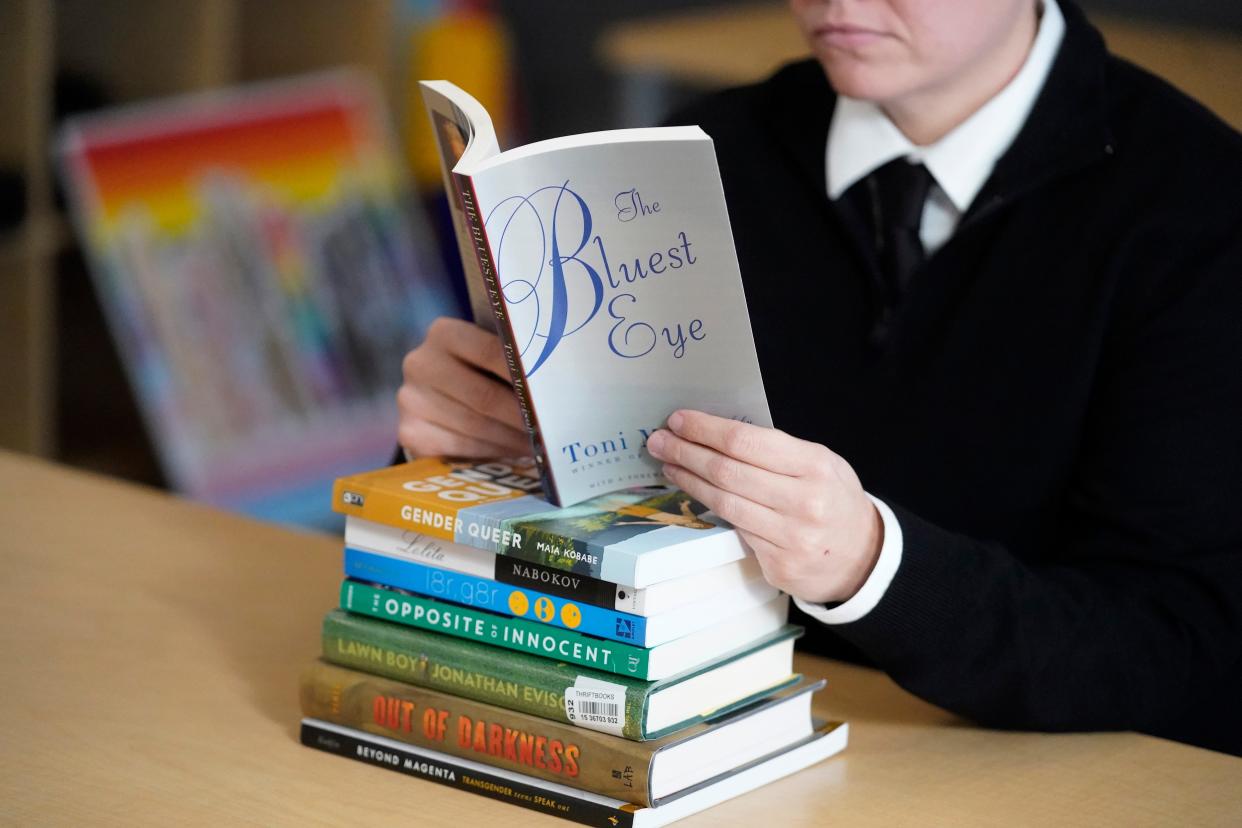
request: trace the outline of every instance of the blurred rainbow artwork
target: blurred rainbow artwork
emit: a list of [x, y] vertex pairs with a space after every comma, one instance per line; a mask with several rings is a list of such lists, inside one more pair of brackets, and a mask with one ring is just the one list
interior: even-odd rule
[[401, 359], [421, 338], [432, 318], [456, 311], [430, 240], [406, 187], [376, 92], [360, 75], [335, 73], [159, 102], [71, 120], [60, 134], [59, 155], [79, 235], [89, 255], [99, 295], [167, 474], [179, 492], [270, 520], [330, 526], [330, 481], [338, 475], [384, 463], [396, 448], [394, 392], [401, 382]]

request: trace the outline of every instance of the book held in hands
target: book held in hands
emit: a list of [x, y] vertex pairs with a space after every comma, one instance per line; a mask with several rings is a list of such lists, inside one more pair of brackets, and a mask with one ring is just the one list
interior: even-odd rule
[[661, 483], [660, 464], [645, 451], [646, 438], [677, 408], [689, 408], [760, 425], [771, 425], [713, 145], [697, 126], [620, 130], [546, 140], [501, 153], [487, 111], [463, 90], [443, 80], [421, 83], [444, 163], [445, 182], [476, 321], [500, 334], [548, 501], [563, 507], [617, 489]]

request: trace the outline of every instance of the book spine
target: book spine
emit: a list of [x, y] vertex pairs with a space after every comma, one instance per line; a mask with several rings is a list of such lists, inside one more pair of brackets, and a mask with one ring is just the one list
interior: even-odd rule
[[636, 614], [635, 609], [642, 605], [642, 590], [636, 590], [619, 584], [540, 565], [507, 555], [500, 555], [496, 557], [494, 577], [496, 581], [521, 588], [537, 590], [553, 595], [609, 609]]
[[520, 589], [497, 581], [425, 565], [416, 562], [372, 553], [346, 547], [344, 559], [345, 573], [348, 577], [408, 590], [429, 597], [505, 615], [515, 616], [590, 635], [647, 647], [647, 619], [640, 617], [566, 600], [537, 591]]
[[473, 183], [469, 176], [453, 173], [454, 182], [459, 194], [468, 226], [471, 240], [494, 315], [514, 390], [532, 443], [533, 453], [539, 472], [545, 496], [558, 507], [561, 503], [551, 472], [551, 466], [531, 398], [529, 386], [521, 365], [518, 346], [505, 306], [501, 288], [483, 218], [480, 212]]
[[650, 807], [648, 776], [654, 743], [635, 742], [534, 717], [467, 699], [316, 661], [303, 673], [300, 685], [300, 702], [303, 715], [512, 771]]
[[515, 805], [585, 825], [603, 828], [631, 828], [634, 824], [634, 806], [613, 807], [581, 796], [540, 786], [536, 781], [522, 782], [442, 758], [429, 756], [413, 748], [401, 747], [369, 738], [363, 732], [356, 736], [324, 727], [311, 720], [303, 720], [299, 739], [305, 746], [464, 791]]
[[[548, 659], [333, 610], [325, 616], [322, 631], [322, 655], [329, 662], [564, 723], [621, 735], [632, 740], [643, 740], [643, 712], [650, 685], [596, 673]], [[573, 702], [581, 701], [580, 688], [602, 684], [611, 685], [614, 700], [607, 714], [618, 721], [619, 727], [584, 716], [569, 717], [565, 701], [567, 691]]]
[[509, 649], [565, 661], [594, 669], [648, 680], [649, 650], [623, 643], [590, 637], [571, 631], [446, 603], [415, 595], [410, 595], [346, 579], [341, 586], [340, 605], [346, 610]]

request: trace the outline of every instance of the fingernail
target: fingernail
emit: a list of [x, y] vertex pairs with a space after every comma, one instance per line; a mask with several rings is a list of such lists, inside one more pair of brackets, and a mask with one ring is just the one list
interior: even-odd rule
[[682, 424], [684, 418], [680, 411], [676, 411], [669, 416], [667, 423], [669, 428], [675, 431], [679, 429]]
[[658, 455], [666, 441], [666, 437], [663, 430], [657, 430], [650, 435], [647, 442], [647, 449], [653, 454]]

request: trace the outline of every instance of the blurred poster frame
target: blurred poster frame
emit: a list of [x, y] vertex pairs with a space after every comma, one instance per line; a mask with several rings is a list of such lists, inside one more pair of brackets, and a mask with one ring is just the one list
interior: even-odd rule
[[433, 318], [458, 311], [431, 236], [407, 185], [379, 94], [367, 75], [343, 70], [151, 102], [69, 120], [57, 138], [58, 165], [101, 303], [164, 470], [176, 490], [198, 500], [278, 522], [330, 528], [340, 525], [330, 509], [331, 481], [338, 475], [385, 464], [396, 449], [396, 392], [404, 353], [419, 343]]

